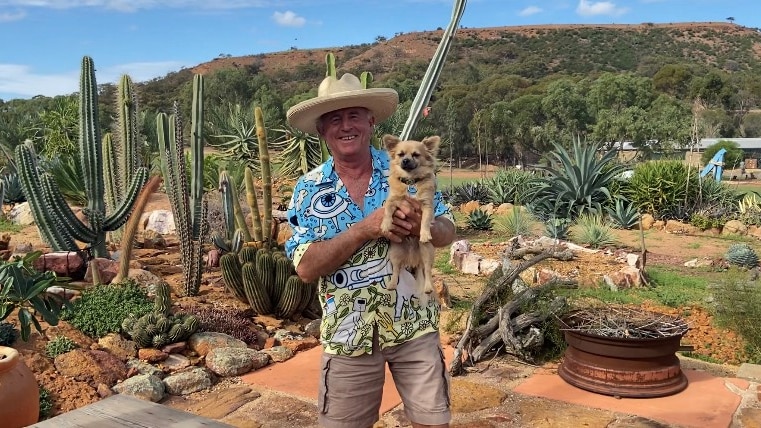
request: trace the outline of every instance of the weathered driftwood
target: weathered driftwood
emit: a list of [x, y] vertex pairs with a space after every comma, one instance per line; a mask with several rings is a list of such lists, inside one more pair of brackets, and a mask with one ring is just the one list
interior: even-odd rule
[[[487, 353], [502, 342], [507, 352], [520, 358], [527, 358], [526, 347], [543, 339], [536, 337], [536, 332], [531, 333], [526, 337], [522, 338], [515, 334], [543, 321], [553, 312], [543, 315], [534, 312], [512, 316], [525, 304], [536, 299], [541, 293], [549, 288], [562, 287], [576, 287], [575, 282], [554, 281], [539, 287], [533, 287], [525, 289], [508, 302], [500, 307], [496, 315], [482, 325], [476, 325], [476, 320], [482, 312], [485, 305], [513, 284], [523, 271], [545, 259], [552, 258], [568, 260], [574, 256], [570, 250], [555, 251], [546, 249], [530, 259], [510, 268], [508, 272], [492, 286], [486, 287], [474, 303], [468, 316], [466, 328], [455, 349], [450, 371], [453, 377], [463, 372], [463, 352], [467, 346], [470, 362], [477, 362]], [[505, 256], [511, 258], [518, 254], [528, 254], [513, 249]], [[557, 305], [565, 302], [557, 299], [552, 305]]]

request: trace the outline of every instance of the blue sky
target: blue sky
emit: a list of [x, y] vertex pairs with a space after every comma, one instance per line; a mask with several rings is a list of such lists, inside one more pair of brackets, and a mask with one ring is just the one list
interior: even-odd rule
[[[121, 74], [127, 73], [137, 82], [163, 76], [172, 71], [209, 61], [220, 55], [238, 56], [287, 50], [291, 48], [319, 48], [373, 42], [377, 36], [392, 37], [397, 33], [430, 30], [446, 26], [451, 17], [453, 0], [0, 0], [0, 99], [30, 98], [36, 95], [53, 96], [77, 92], [80, 61], [83, 55], [92, 56], [96, 66], [96, 77], [99, 83], [116, 82]], [[750, 27], [761, 27], [761, 4], [755, 0], [469, 0], [461, 24], [466, 27], [492, 27], [539, 24], [631, 23], [654, 22], [725, 21], [727, 17], [735, 17], [735, 23]]]

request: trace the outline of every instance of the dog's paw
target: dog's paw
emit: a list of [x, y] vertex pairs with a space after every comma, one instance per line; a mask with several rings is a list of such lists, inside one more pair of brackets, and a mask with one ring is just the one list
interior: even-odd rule
[[390, 231], [392, 225], [392, 221], [390, 220], [387, 221], [384, 217], [384, 219], [382, 222], [380, 227], [382, 232], [385, 233], [391, 232]]
[[432, 239], [431, 233], [430, 232], [426, 232], [422, 231], [421, 230], [419, 242], [426, 243], [431, 241]]

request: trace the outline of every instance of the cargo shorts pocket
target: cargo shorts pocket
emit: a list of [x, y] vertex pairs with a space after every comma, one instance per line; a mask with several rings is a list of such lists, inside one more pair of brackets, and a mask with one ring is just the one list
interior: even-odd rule
[[328, 382], [330, 369], [332, 358], [327, 355], [323, 355], [322, 362], [321, 374], [319, 391], [318, 402], [318, 407], [319, 411], [323, 414], [327, 414], [328, 410], [328, 400], [329, 384]]
[[451, 379], [447, 369], [447, 366], [443, 350], [441, 346], [438, 346], [438, 349], [441, 360], [441, 375], [443, 379], [442, 386], [443, 384], [443, 392], [446, 402], [446, 407], [449, 408], [451, 407], [450, 394], [450, 383]]

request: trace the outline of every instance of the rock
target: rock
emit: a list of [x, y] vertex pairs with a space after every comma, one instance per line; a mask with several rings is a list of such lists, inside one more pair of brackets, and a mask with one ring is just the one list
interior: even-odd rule
[[303, 351], [313, 348], [320, 344], [319, 339], [309, 336], [299, 339], [283, 339], [280, 341], [281, 345], [290, 349], [291, 349], [294, 354]]
[[177, 233], [172, 211], [168, 210], [154, 210], [141, 217], [141, 223], [143, 226], [142, 230], [147, 231], [155, 231], [162, 235], [172, 234]]
[[714, 266], [715, 262], [711, 258], [705, 257], [702, 258], [695, 258], [684, 263], [685, 268], [686, 267], [709, 267]]
[[467, 274], [479, 275], [480, 271], [480, 263], [483, 258], [479, 255], [471, 252], [467, 252], [469, 253], [464, 254], [462, 262], [461, 272]]
[[153, 348], [142, 348], [138, 350], [138, 357], [140, 360], [152, 363], [160, 362], [165, 360], [170, 356], [166, 352]]
[[59, 286], [52, 286], [45, 289], [46, 293], [55, 295], [65, 300], [70, 301], [76, 297], [81, 295], [80, 291], [67, 288]]
[[22, 242], [17, 244], [16, 244], [14, 248], [14, 253], [19, 254], [25, 254], [30, 252], [33, 251], [33, 247], [32, 243], [28, 242]]
[[486, 213], [488, 215], [493, 215], [495, 210], [494, 205], [493, 203], [488, 203], [488, 204], [481, 206], [480, 209]]
[[653, 229], [659, 230], [663, 230], [665, 226], [666, 223], [662, 220], [658, 220], [653, 223], [652, 228]]
[[173, 395], [186, 395], [206, 389], [210, 388], [212, 384], [212, 380], [208, 371], [202, 368], [196, 367], [192, 367], [187, 370], [175, 373], [163, 379], [163, 382], [166, 388], [166, 392]]
[[261, 352], [265, 353], [270, 356], [271, 362], [282, 362], [286, 361], [294, 356], [294, 352], [288, 347], [280, 345], [282, 346], [274, 346]]
[[246, 343], [227, 334], [215, 332], [200, 332], [192, 335], [188, 340], [188, 347], [199, 355], [204, 357], [212, 349], [228, 347], [241, 348], [247, 348]]
[[266, 353], [246, 348], [223, 347], [212, 349], [206, 356], [206, 367], [216, 374], [223, 377], [236, 376], [249, 372], [256, 365], [262, 367], [269, 362], [270, 356]]
[[283, 245], [292, 235], [292, 230], [288, 222], [281, 222], [277, 225], [278, 229], [277, 240], [278, 245]]
[[162, 278], [148, 271], [143, 269], [139, 269], [131, 268], [128, 272], [128, 278], [132, 279], [139, 284], [145, 287], [154, 286], [161, 283], [165, 282]]
[[169, 373], [177, 372], [186, 368], [192, 365], [190, 359], [184, 355], [178, 354], [170, 354], [167, 359], [166, 359], [160, 363], [160, 368], [165, 372], [171, 372]]
[[665, 227], [666, 232], [674, 234], [695, 234], [699, 231], [698, 228], [690, 224], [681, 222], [676, 220], [667, 220]]
[[144, 374], [132, 377], [114, 386], [113, 389], [116, 393], [128, 395], [153, 402], [158, 402], [164, 398], [166, 387], [162, 379], [156, 376]]
[[604, 276], [603, 279], [608, 286], [614, 291], [624, 289], [632, 288], [641, 286], [641, 274], [639, 269], [630, 266], [626, 266], [617, 272]]
[[748, 230], [747, 226], [738, 220], [730, 220], [723, 225], [722, 231], [722, 235], [739, 235], [743, 236], [748, 234]]
[[451, 380], [450, 388], [451, 394], [451, 409], [453, 413], [469, 413], [493, 407], [497, 407], [507, 398], [507, 394], [502, 391], [483, 384], [474, 383], [457, 378]]
[[57, 371], [62, 375], [71, 377], [79, 381], [87, 382], [94, 387], [99, 383], [103, 383], [109, 386], [115, 385], [118, 381], [126, 379], [127, 372], [127, 368], [126, 364], [113, 355], [106, 351], [96, 350], [75, 349], [75, 350], [57, 356], [54, 360], [54, 364]]
[[511, 214], [514, 208], [514, 205], [509, 203], [502, 203], [495, 209], [494, 213], [497, 215], [502, 215]]
[[500, 265], [500, 261], [493, 259], [483, 259], [480, 263], [479, 269], [480, 275], [485, 275], [487, 276], [492, 274]]
[[160, 350], [168, 354], [177, 354], [181, 353], [187, 349], [187, 342], [183, 341], [180, 342], [172, 343], [165, 346]]
[[88, 263], [86, 272], [84, 278], [85, 282], [93, 282], [93, 275], [92, 270], [97, 266], [100, 276], [101, 284], [109, 284], [117, 275], [119, 267], [119, 263], [113, 260], [105, 258], [94, 258]]
[[114, 392], [106, 385], [102, 383], [101, 383], [97, 385], [96, 390], [97, 394], [102, 398], [106, 398], [114, 394]]
[[460, 206], [459, 210], [462, 214], [467, 216], [468, 215], [480, 207], [480, 205], [478, 201], [470, 201], [466, 203], [465, 203]]
[[629, 253], [627, 254], [626, 255], [626, 264], [632, 267], [636, 267], [639, 268], [640, 266], [640, 255], [636, 254]]
[[12, 208], [8, 215], [9, 220], [14, 224], [24, 226], [30, 225], [35, 223], [32, 213], [31, 207], [28, 202], [22, 202], [24, 203], [17, 204]]
[[[466, 253], [470, 252], [470, 243], [466, 240], [460, 240], [453, 243], [450, 247], [450, 258], [449, 263], [453, 265], [456, 253], [462, 255]], [[460, 265], [455, 265], [459, 268]]]
[[643, 214], [641, 217], [641, 222], [643, 231], [644, 230], [648, 230], [652, 228], [653, 228], [655, 221], [654, 217], [650, 214]]
[[133, 358], [134, 359], [129, 359], [126, 363], [129, 371], [144, 375], [150, 375], [155, 376], [159, 378], [164, 378], [165, 374], [162, 370], [153, 365], [137, 359]]
[[140, 246], [145, 249], [164, 249], [168, 246], [166, 240], [163, 235], [158, 232], [154, 230], [144, 230], [139, 236], [138, 243], [142, 245]]
[[316, 319], [309, 322], [304, 328], [305, 334], [311, 337], [318, 338], [320, 337], [320, 331], [321, 319]]
[[81, 279], [85, 275], [86, 267], [85, 261], [80, 253], [76, 252], [50, 252], [42, 255], [33, 261], [33, 266], [36, 270], [41, 272], [46, 271], [53, 271], [59, 276], [68, 277], [74, 279]]
[[98, 340], [98, 344], [101, 348], [106, 350], [120, 359], [125, 362], [137, 356], [137, 346], [135, 342], [124, 338], [119, 334], [115, 333], [111, 333]]

